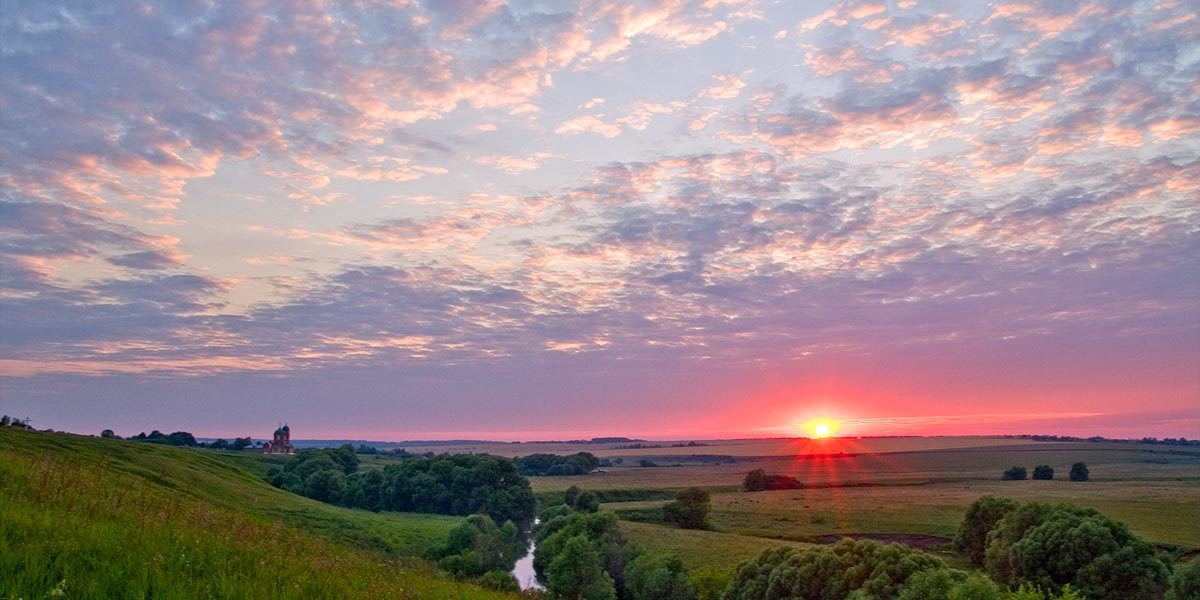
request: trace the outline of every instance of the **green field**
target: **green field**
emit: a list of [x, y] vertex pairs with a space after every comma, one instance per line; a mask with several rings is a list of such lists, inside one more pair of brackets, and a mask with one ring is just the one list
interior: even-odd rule
[[321, 598], [423, 598], [496, 599], [509, 597], [452, 581], [414, 556], [444, 539], [458, 518], [425, 515], [377, 514], [329, 506], [272, 488], [254, 475], [207, 452], [132, 442], [0, 428], [0, 598], [63, 596], [70, 598], [259, 598], [279, 596]]
[[[663, 493], [697, 485], [712, 492], [712, 532], [686, 532], [650, 522], [625, 523], [626, 534], [641, 546], [679, 553], [691, 570], [730, 573], [737, 562], [783, 542], [826, 542], [844, 535], [862, 535], [887, 540], [907, 540], [937, 549], [940, 541], [952, 539], [970, 503], [982, 495], [1004, 496], [1026, 501], [1063, 502], [1092, 507], [1127, 524], [1139, 536], [1177, 552], [1196, 551], [1200, 539], [1200, 448], [1108, 442], [1041, 442], [996, 438], [880, 438], [855, 440], [739, 442], [687, 448], [642, 449], [624, 463], [587, 476], [531, 478], [535, 491], [547, 499], [570, 486], [636, 498], [638, 493]], [[806, 489], [747, 493], [739, 487], [746, 473], [756, 468], [797, 477]], [[1033, 466], [1046, 463], [1056, 469], [1055, 481], [999, 481], [1003, 470], [1014, 465]], [[603, 507], [635, 520], [647, 519], [665, 501], [655, 499], [604, 503]], [[1083, 484], [1066, 481], [1070, 465], [1079, 460], [1088, 463], [1092, 480]], [[686, 460], [692, 454], [729, 454], [736, 462], [704, 463]], [[559, 448], [561, 452], [593, 451], [582, 445]], [[631, 467], [643, 458], [665, 466]], [[765, 449], [775, 453], [755, 457], [744, 452]], [[789, 448], [800, 452], [791, 456], [777, 453]]]

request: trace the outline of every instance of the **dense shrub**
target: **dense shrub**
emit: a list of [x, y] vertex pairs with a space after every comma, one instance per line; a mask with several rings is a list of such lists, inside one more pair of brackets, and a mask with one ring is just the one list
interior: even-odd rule
[[1177, 567], [1170, 581], [1170, 586], [1166, 596], [1167, 600], [1192, 600], [1200, 598], [1200, 559], [1194, 558], [1189, 562]]
[[760, 600], [764, 598], [795, 600], [889, 599], [897, 597], [910, 578], [920, 572], [945, 568], [941, 561], [923, 553], [898, 544], [882, 544], [871, 541], [844, 540], [833, 545], [802, 550], [786, 548], [768, 550], [758, 557], [739, 566], [733, 580], [723, 595], [723, 600]]
[[533, 564], [540, 578], [548, 581], [550, 568], [564, 551], [568, 542], [581, 537], [599, 557], [601, 568], [609, 577], [616, 589], [623, 594], [626, 565], [630, 557], [630, 551], [626, 546], [626, 541], [620, 530], [616, 514], [609, 512], [585, 513], [572, 512], [568, 515], [560, 515], [540, 525], [535, 534], [537, 541]]
[[1167, 578], [1167, 568], [1156, 556], [1152, 545], [1132, 535], [1126, 527], [1094, 510], [1071, 506], [1028, 503], [1008, 512], [999, 520], [988, 535], [985, 562], [987, 573], [999, 582], [1013, 586], [1025, 583], [1058, 592], [1068, 583], [1089, 600], [1151, 600]]
[[1008, 481], [1011, 480], [1027, 480], [1027, 471], [1025, 467], [1019, 466], [1013, 466], [1005, 471], [1002, 476], [1002, 480]]
[[708, 492], [702, 489], [693, 487], [679, 493], [675, 501], [665, 504], [662, 509], [664, 522], [686, 529], [709, 529], [710, 496]]
[[795, 478], [789, 476], [778, 474], [768, 474], [762, 469], [754, 469], [747, 474], [743, 482], [743, 489], [748, 492], [775, 490], [785, 490], [802, 488], [803, 484]]
[[953, 542], [954, 549], [963, 554], [974, 564], [978, 566], [983, 566], [989, 533], [1000, 519], [1018, 506], [1018, 502], [1008, 499], [984, 495], [971, 504]]
[[603, 568], [601, 556], [585, 536], [579, 535], [567, 539], [546, 570], [547, 589], [554, 597], [575, 600], [616, 600], [616, 590], [613, 579]]
[[580, 452], [575, 454], [566, 456], [542, 453], [516, 458], [514, 461], [522, 475], [531, 476], [557, 476], [580, 475], [588, 474], [600, 466], [600, 460], [589, 452]]
[[410, 458], [378, 470], [358, 472], [359, 460], [351, 446], [345, 445], [337, 449], [301, 450], [280, 469], [269, 470], [265, 480], [277, 487], [326, 502], [375, 511], [380, 510], [464, 515], [483, 513], [500, 522], [508, 520], [520, 523], [532, 520], [536, 502], [527, 480], [519, 474], [511, 459], [487, 455], [441, 455], [428, 458]]
[[679, 558], [675, 556], [656, 553], [642, 553], [629, 562], [625, 572], [626, 600], [695, 600], [697, 594]]
[[1054, 469], [1047, 465], [1037, 465], [1033, 470], [1032, 475], [1032, 479], [1037, 480], [1052, 480], [1054, 475]]
[[1082, 462], [1073, 463], [1069, 476], [1070, 481], [1077, 482], [1085, 482], [1089, 480], [1089, 470], [1086, 464]]
[[445, 545], [431, 553], [441, 568], [459, 576], [480, 577], [492, 571], [506, 572], [511, 570], [515, 562], [526, 550], [515, 523], [507, 521], [500, 527], [489, 517], [477, 513], [452, 530]]

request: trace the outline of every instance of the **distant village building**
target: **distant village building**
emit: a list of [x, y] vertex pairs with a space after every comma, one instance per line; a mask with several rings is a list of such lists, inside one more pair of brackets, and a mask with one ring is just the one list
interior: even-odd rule
[[294, 453], [294, 448], [290, 441], [290, 427], [285, 424], [275, 430], [273, 440], [263, 444], [263, 452], [267, 454], [287, 454], [289, 455]]

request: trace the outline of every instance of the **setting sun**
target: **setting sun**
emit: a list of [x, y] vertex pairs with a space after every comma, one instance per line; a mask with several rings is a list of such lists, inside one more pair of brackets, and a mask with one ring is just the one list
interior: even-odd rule
[[826, 418], [819, 418], [810, 420], [804, 424], [803, 429], [811, 438], [826, 438], [832, 436], [836, 431], [838, 423], [834, 420]]

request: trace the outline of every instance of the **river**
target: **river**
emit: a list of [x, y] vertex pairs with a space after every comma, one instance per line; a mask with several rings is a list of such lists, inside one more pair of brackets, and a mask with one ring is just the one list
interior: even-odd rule
[[[529, 544], [526, 554], [516, 562], [512, 571], [512, 574], [516, 579], [521, 590], [529, 589], [542, 590], [546, 589], [537, 580], [535, 571], [533, 565], [534, 552], [536, 547], [536, 543], [531, 530]], [[534, 524], [535, 528], [539, 522], [536, 518]]]

